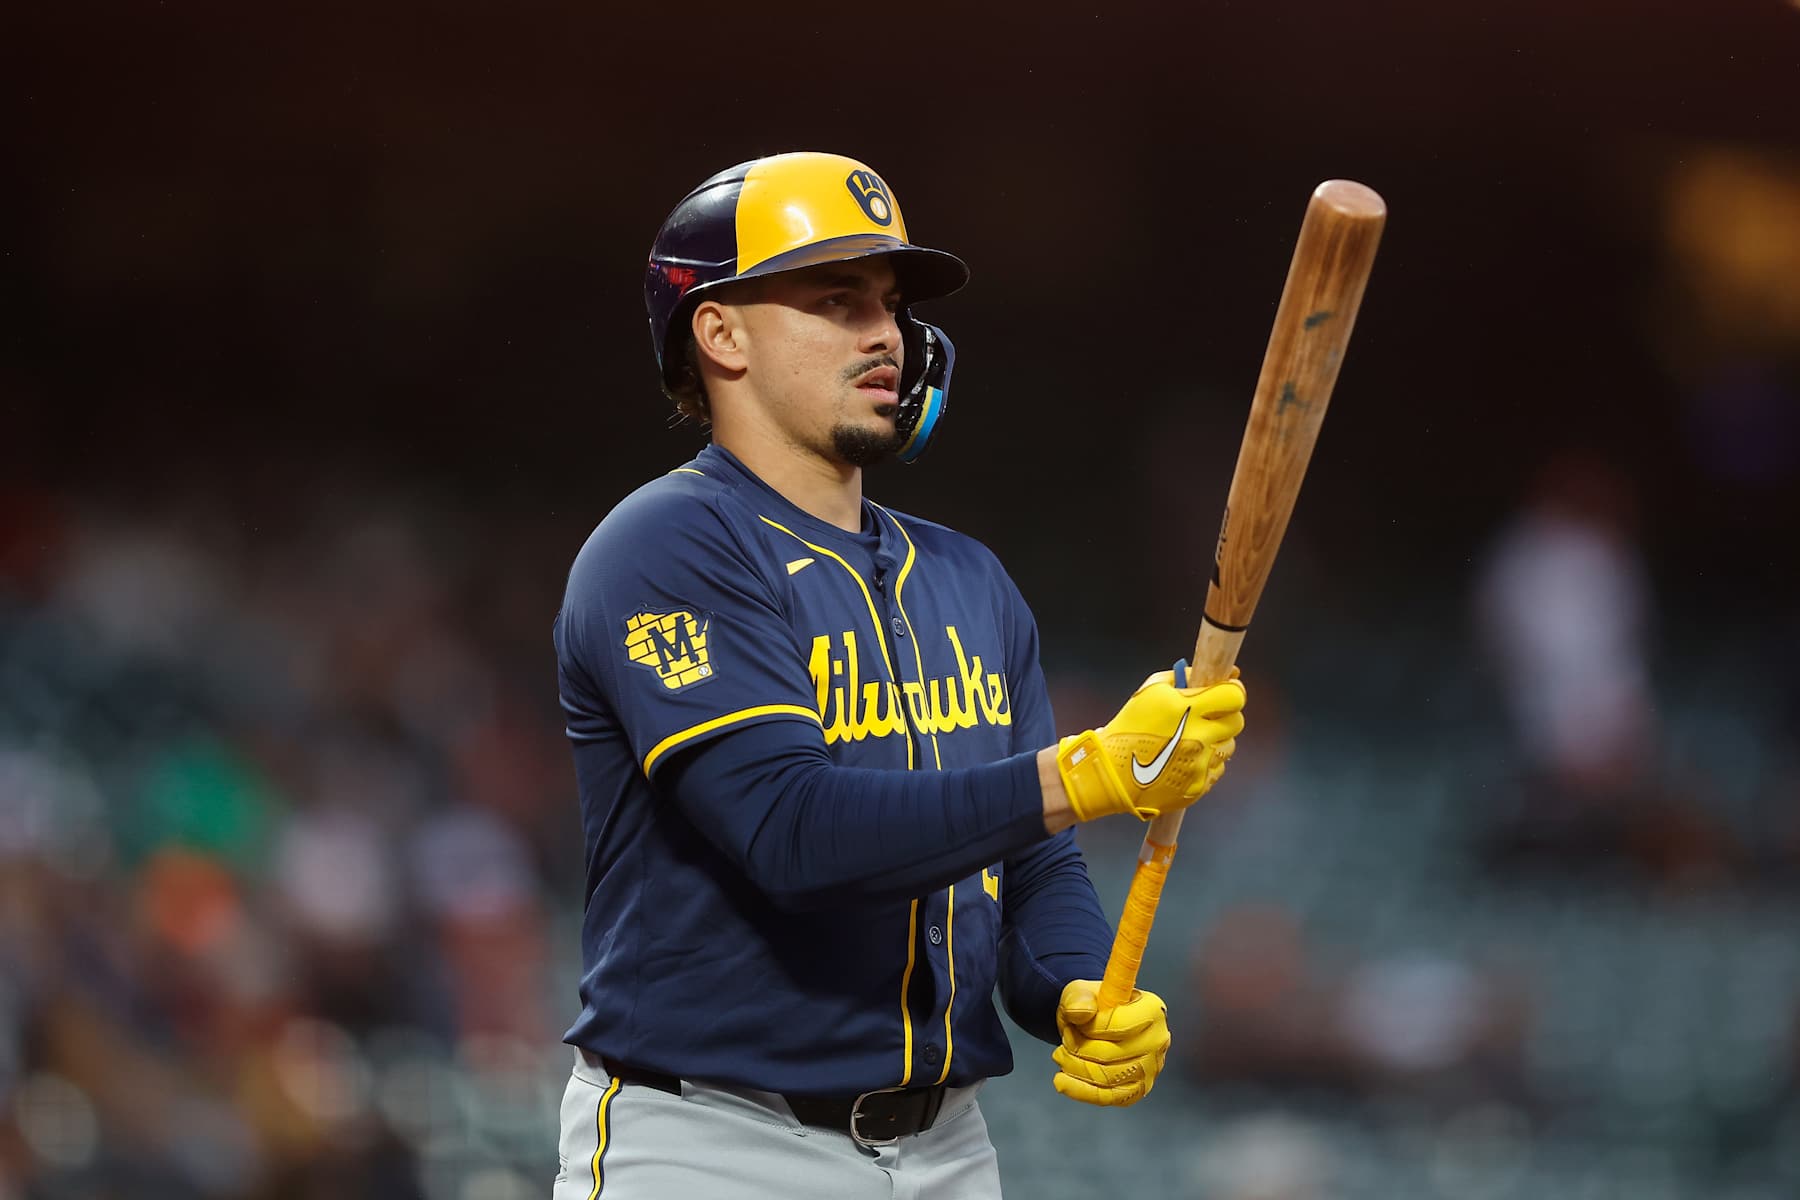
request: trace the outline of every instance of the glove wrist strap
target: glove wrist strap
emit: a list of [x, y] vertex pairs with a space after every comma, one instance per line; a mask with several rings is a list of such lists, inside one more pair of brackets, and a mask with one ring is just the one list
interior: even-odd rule
[[1078, 821], [1084, 822], [1116, 812], [1135, 811], [1097, 732], [1091, 729], [1062, 739], [1058, 746], [1057, 765], [1066, 795]]

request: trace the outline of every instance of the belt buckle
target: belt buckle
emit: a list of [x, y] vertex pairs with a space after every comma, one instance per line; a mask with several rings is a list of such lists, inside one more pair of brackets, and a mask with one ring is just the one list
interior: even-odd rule
[[883, 1138], [866, 1137], [859, 1131], [859, 1120], [862, 1115], [862, 1105], [868, 1097], [879, 1094], [901, 1092], [909, 1090], [899, 1086], [891, 1086], [867, 1091], [857, 1096], [853, 1103], [850, 1118], [850, 1135], [858, 1144], [868, 1148], [877, 1148], [894, 1145], [900, 1140], [898, 1136]]

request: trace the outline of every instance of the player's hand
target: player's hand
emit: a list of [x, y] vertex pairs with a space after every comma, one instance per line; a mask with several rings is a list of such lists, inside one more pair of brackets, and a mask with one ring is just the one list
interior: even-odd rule
[[1176, 663], [1176, 670], [1151, 675], [1112, 720], [1099, 729], [1062, 739], [1055, 760], [1075, 818], [1083, 822], [1117, 812], [1133, 812], [1145, 821], [1183, 808], [1206, 793], [1221, 776], [1243, 728], [1246, 693], [1234, 667], [1226, 681], [1204, 689], [1177, 686], [1176, 671], [1185, 679], [1185, 663]]
[[1153, 993], [1134, 990], [1126, 1003], [1106, 1010], [1098, 1008], [1099, 981], [1074, 980], [1063, 989], [1056, 1016], [1063, 1044], [1052, 1054], [1059, 1068], [1052, 1082], [1057, 1092], [1072, 1099], [1099, 1106], [1128, 1106], [1148, 1095], [1165, 1060], [1170, 1043], [1165, 1003]]

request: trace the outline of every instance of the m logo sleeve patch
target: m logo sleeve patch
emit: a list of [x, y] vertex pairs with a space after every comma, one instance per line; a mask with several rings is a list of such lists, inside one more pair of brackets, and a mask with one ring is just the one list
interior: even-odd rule
[[714, 677], [708, 649], [710, 614], [679, 610], [671, 612], [640, 612], [627, 618], [624, 648], [631, 663], [654, 671], [667, 690], [678, 691]]

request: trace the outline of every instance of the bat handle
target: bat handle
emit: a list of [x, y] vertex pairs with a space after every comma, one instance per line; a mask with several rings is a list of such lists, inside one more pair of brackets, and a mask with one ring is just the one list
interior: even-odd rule
[[[1103, 977], [1098, 1002], [1101, 1007], [1115, 1007], [1130, 1000], [1167, 875], [1176, 850], [1183, 812], [1179, 810], [1156, 817], [1147, 830]], [[1242, 630], [1224, 631], [1205, 621], [1202, 626], [1191, 669], [1183, 659], [1176, 662], [1173, 669], [1175, 686], [1183, 687], [1214, 683], [1227, 678], [1244, 635]]]
[[[1142, 847], [1099, 991], [1098, 1004], [1101, 1009], [1116, 1007], [1128, 1001], [1132, 995], [1165, 880], [1177, 847], [1172, 838], [1165, 844], [1147, 836]], [[1173, 815], [1178, 830], [1179, 813]]]

